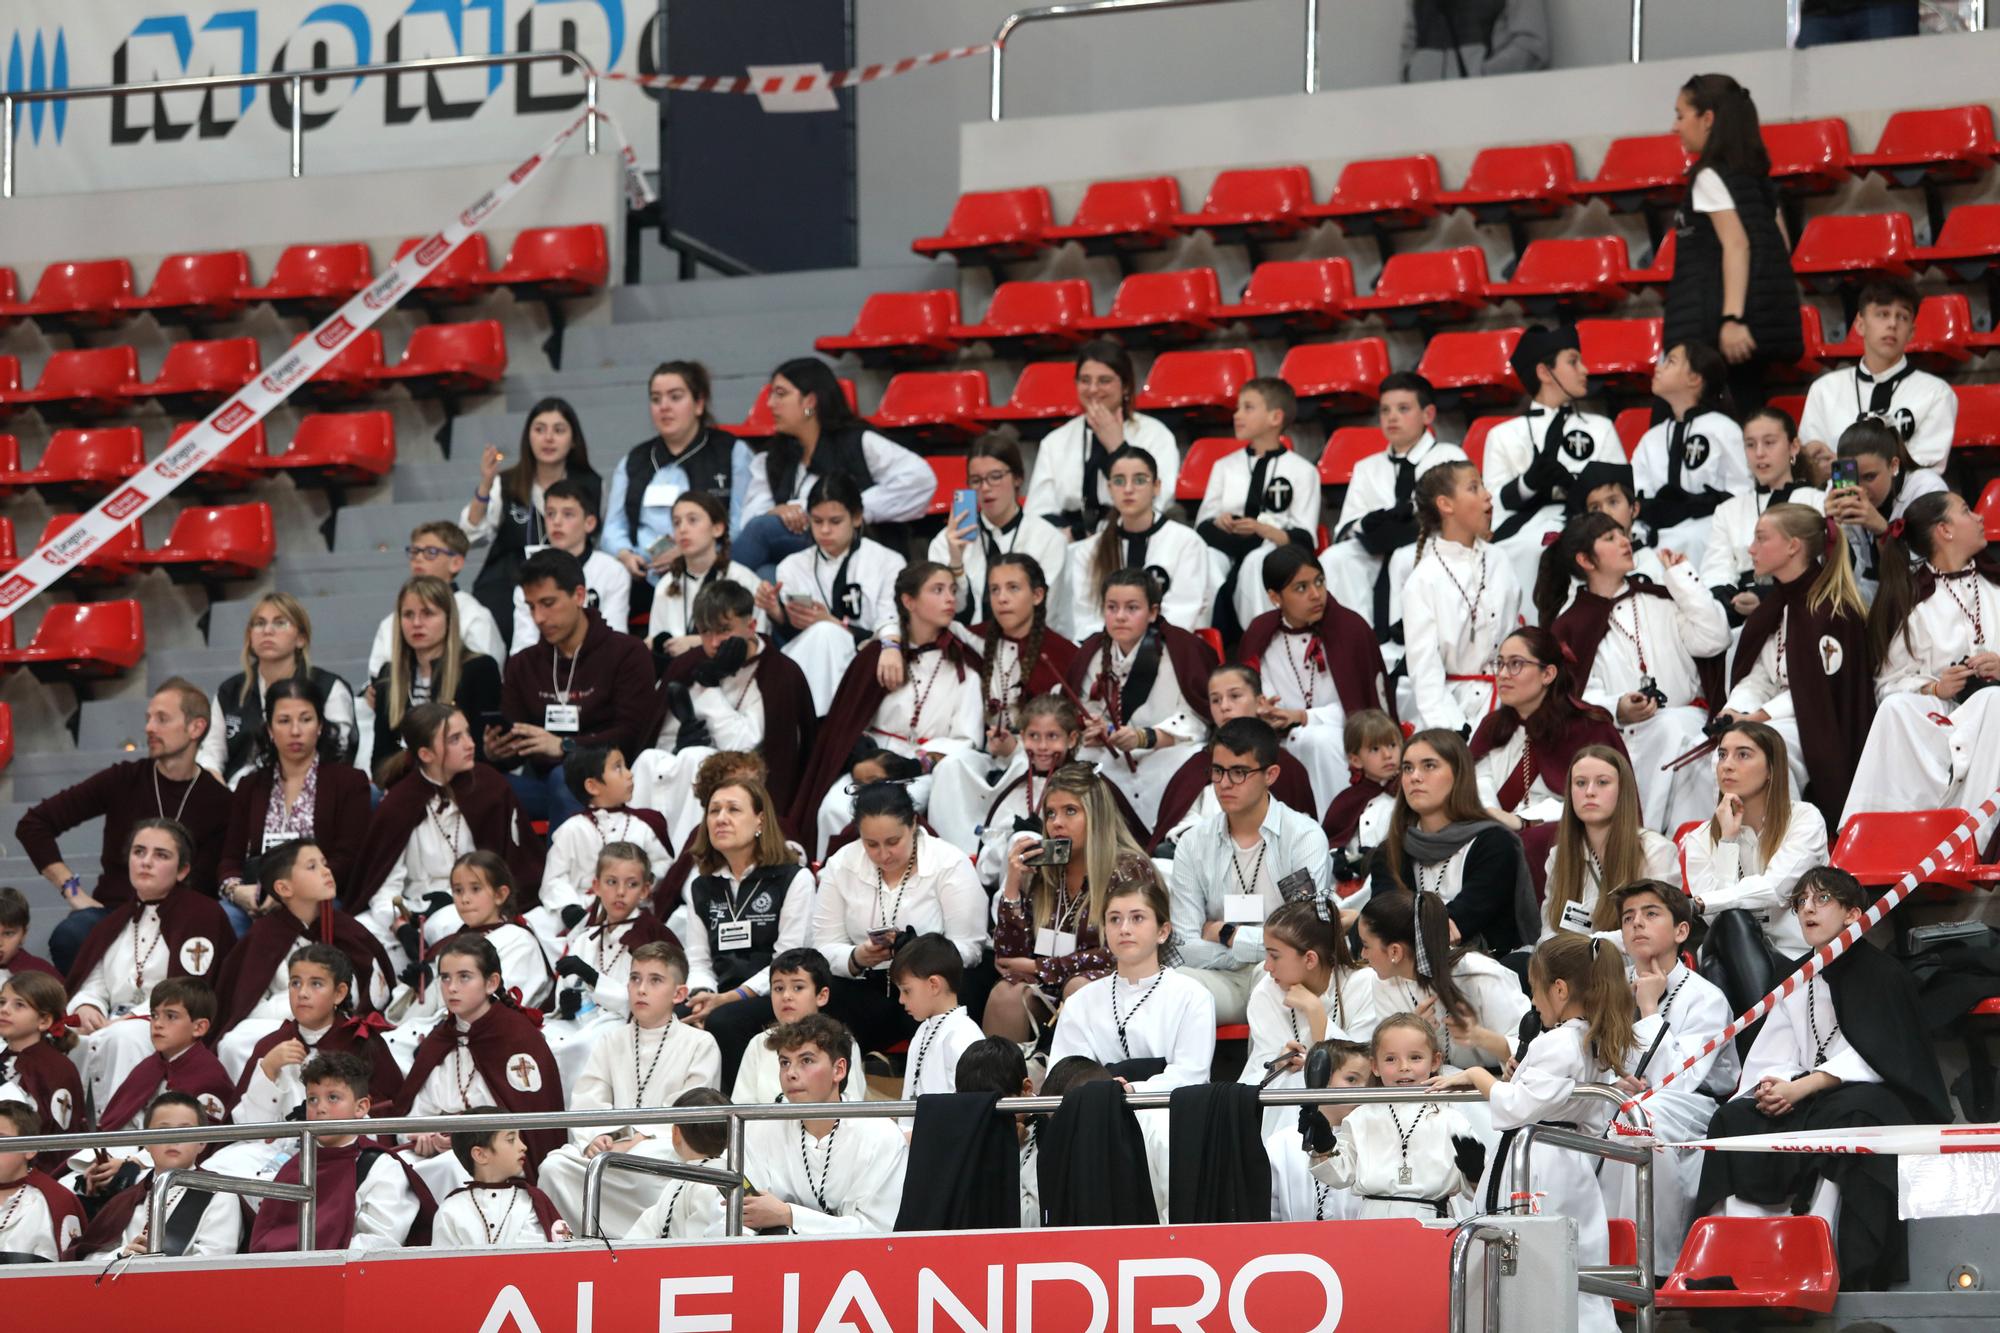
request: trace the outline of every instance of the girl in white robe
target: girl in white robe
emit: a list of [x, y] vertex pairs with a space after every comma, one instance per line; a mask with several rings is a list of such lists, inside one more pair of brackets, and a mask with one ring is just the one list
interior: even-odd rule
[[[1391, 638], [1393, 626], [1403, 620], [1402, 591], [1414, 543], [1405, 535], [1413, 519], [1413, 487], [1433, 469], [1446, 463], [1468, 461], [1458, 445], [1440, 442], [1425, 425], [1416, 439], [1408, 440], [1408, 427], [1389, 420], [1391, 410], [1406, 412], [1418, 399], [1407, 386], [1391, 390], [1379, 412], [1390, 447], [1356, 462], [1334, 529], [1332, 543], [1320, 553], [1331, 594], [1344, 606], [1370, 620], [1379, 633], [1391, 667], [1400, 653]], [[1386, 560], [1390, 566], [1387, 586], [1378, 590]], [[1421, 418], [1435, 419], [1435, 405], [1421, 409]], [[1408, 442], [1399, 450], [1398, 438]]]
[[754, 601], [787, 638], [783, 650], [800, 666], [811, 688], [816, 713], [824, 716], [856, 648], [882, 619], [895, 615], [894, 583], [906, 562], [903, 556], [861, 534], [863, 508], [859, 488], [845, 475], [836, 473], [818, 480], [807, 497], [811, 545], [784, 558], [777, 566], [775, 583], [760, 585]]
[[[1101, 774], [1121, 791], [1145, 828], [1157, 824], [1162, 795], [1185, 761], [1208, 742], [1209, 727], [1198, 706], [1185, 692], [1165, 631], [1155, 624], [1160, 615], [1159, 593], [1150, 575], [1138, 570], [1120, 570], [1109, 577], [1104, 592], [1104, 638], [1080, 646], [1081, 671], [1073, 664], [1070, 678], [1087, 712], [1080, 760], [1096, 764]], [[1157, 652], [1158, 660], [1151, 685], [1142, 700], [1130, 697], [1134, 673], [1142, 658]]]
[[1667, 403], [1671, 417], [1651, 427], [1640, 439], [1632, 458], [1635, 482], [1660, 546], [1680, 551], [1699, 569], [1707, 551], [1713, 513], [1728, 497], [1753, 490], [1744, 452], [1742, 430], [1720, 406], [1726, 388], [1728, 368], [1720, 353], [1705, 345], [1689, 343], [1670, 348], [1656, 369], [1652, 393]]
[[[555, 977], [546, 952], [538, 936], [511, 913], [516, 889], [505, 860], [493, 852], [475, 851], [459, 855], [450, 873], [453, 906], [462, 930], [479, 933], [491, 942], [500, 959], [506, 988], [519, 991], [521, 1005], [538, 1009], [548, 1003]], [[420, 989], [404, 983], [391, 999], [388, 1012], [398, 1025], [382, 1036], [399, 1063], [407, 1068], [414, 1051], [444, 1011], [441, 992], [432, 977]]]
[[1423, 727], [1461, 731], [1476, 726], [1497, 704], [1496, 674], [1499, 645], [1520, 623], [1521, 592], [1509, 564], [1488, 542], [1493, 502], [1476, 468], [1467, 461], [1433, 467], [1418, 483], [1415, 491], [1420, 533], [1413, 569], [1402, 591], [1407, 703], [1400, 711]]
[[[1330, 1107], [1326, 1114], [1336, 1127], [1334, 1151], [1313, 1161], [1313, 1179], [1349, 1195], [1354, 1216], [1365, 1218], [1409, 1218], [1421, 1221], [1468, 1215], [1465, 1198], [1473, 1183], [1465, 1176], [1473, 1159], [1483, 1156], [1478, 1135], [1456, 1104], [1430, 1103], [1376, 1103]], [[1436, 1077], [1444, 1056], [1430, 1022], [1415, 1013], [1400, 1013], [1384, 1019], [1370, 1039], [1370, 1055], [1376, 1079], [1385, 1088], [1415, 1088]]]
[[[974, 627], [996, 617], [989, 595], [989, 573], [1003, 556], [1026, 556], [1037, 564], [1048, 586], [1050, 611], [1067, 603], [1066, 571], [1070, 534], [1042, 515], [1024, 510], [1022, 497], [1027, 478], [1018, 445], [1004, 435], [989, 434], [976, 440], [968, 449], [965, 484], [974, 494], [977, 504], [976, 524], [965, 531], [947, 525], [931, 540], [927, 557], [954, 571], [960, 622]], [[1049, 446], [1046, 438], [1041, 445], [1044, 457]]]
[[[694, 626], [693, 603], [704, 587], [714, 580], [732, 581], [754, 595], [762, 582], [753, 570], [729, 557], [727, 502], [706, 492], [688, 492], [675, 501], [672, 509], [675, 556], [654, 591], [648, 628], [655, 651], [674, 658], [700, 645], [700, 635]], [[755, 617], [758, 633], [769, 632], [770, 619], [760, 610]]]
[[[975, 865], [983, 886], [997, 893], [1008, 872], [1008, 861], [1017, 832], [1017, 821], [1039, 818], [1049, 779], [1060, 766], [1074, 760], [1082, 738], [1082, 723], [1075, 706], [1059, 694], [1045, 694], [1029, 700], [1019, 713], [1019, 741], [994, 789], [994, 796], [975, 823]], [[932, 794], [932, 825], [938, 827], [943, 779]]]
[[1450, 923], [1439, 894], [1376, 893], [1361, 910], [1356, 927], [1361, 944], [1361, 959], [1376, 973], [1376, 1014], [1416, 1013], [1431, 1025], [1448, 1068], [1499, 1067], [1512, 1055], [1521, 1020], [1530, 1006], [1516, 974], [1483, 953], [1454, 949], [1450, 941]]
[[[1250, 1048], [1239, 1081], [1277, 1089], [1304, 1087], [1304, 1057], [1311, 1047], [1327, 1039], [1365, 1043], [1375, 1031], [1377, 988], [1372, 970], [1352, 960], [1333, 917], [1322, 919], [1319, 902], [1287, 902], [1271, 912], [1263, 925], [1264, 975], [1256, 981], [1245, 1004]], [[1267, 1136], [1296, 1121], [1295, 1107], [1269, 1107], [1264, 1112], [1263, 1131]], [[1270, 1077], [1275, 1061], [1283, 1072]]]
[[1711, 515], [1708, 546], [1699, 564], [1701, 582], [1725, 608], [1732, 626], [1739, 626], [1760, 599], [1750, 549], [1758, 519], [1771, 504], [1791, 502], [1823, 510], [1825, 493], [1810, 481], [1794, 421], [1782, 407], [1767, 406], [1747, 416], [1742, 426], [1745, 454], [1753, 485], [1728, 497]]
[[1114, 972], [1077, 990], [1062, 1006], [1049, 1059], [1051, 1068], [1069, 1054], [1086, 1056], [1109, 1068], [1130, 1061], [1158, 1062], [1158, 1072], [1129, 1079], [1134, 1091], [1162, 1091], [1208, 1081], [1215, 1045], [1214, 1001], [1207, 990], [1164, 964], [1172, 928], [1167, 891], [1156, 881], [1136, 886], [1105, 902], [1103, 937], [1117, 964]]
[[1127, 568], [1145, 568], [1159, 586], [1162, 608], [1170, 622], [1190, 631], [1210, 626], [1217, 582], [1209, 548], [1192, 528], [1157, 514], [1157, 505], [1163, 493], [1152, 456], [1134, 446], [1123, 446], [1111, 455], [1110, 488], [1113, 508], [1095, 535], [1070, 546], [1068, 574], [1071, 596], [1067, 615], [1057, 628], [1078, 642], [1102, 629], [1101, 602], [1109, 574]]

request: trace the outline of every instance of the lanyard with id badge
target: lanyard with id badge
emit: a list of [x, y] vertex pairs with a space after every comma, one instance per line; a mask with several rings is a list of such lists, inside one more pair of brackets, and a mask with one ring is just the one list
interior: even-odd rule
[[[1261, 892], [1252, 891], [1225, 895], [1223, 919], [1226, 923], [1242, 925], [1261, 925], [1267, 917], [1267, 905]], [[1317, 890], [1308, 870], [1300, 868], [1277, 880], [1276, 887], [1281, 902], [1313, 901]], [[1258, 869], [1248, 882], [1248, 887], [1254, 890], [1261, 867], [1261, 854]]]
[[561, 680], [561, 657], [559, 648], [552, 647], [552, 664], [551, 687], [558, 702], [545, 705], [544, 729], [555, 735], [574, 735], [580, 731], [580, 709], [568, 701], [581, 656], [581, 644], [572, 659], [568, 682]]

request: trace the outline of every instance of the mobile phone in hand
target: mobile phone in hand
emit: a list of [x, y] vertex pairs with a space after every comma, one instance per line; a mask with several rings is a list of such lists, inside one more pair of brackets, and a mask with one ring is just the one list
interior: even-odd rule
[[949, 523], [951, 530], [964, 534], [968, 540], [976, 534], [977, 514], [977, 496], [973, 489], [963, 488], [954, 491]]

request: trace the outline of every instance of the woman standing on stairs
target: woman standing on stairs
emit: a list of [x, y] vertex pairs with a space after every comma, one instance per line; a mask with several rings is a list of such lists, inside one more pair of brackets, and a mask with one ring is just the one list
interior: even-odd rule
[[589, 498], [587, 513], [602, 518], [602, 482], [588, 459], [585, 437], [575, 409], [561, 397], [547, 397], [535, 403], [527, 415], [515, 460], [501, 473], [505, 457], [497, 445], [488, 444], [481, 457], [479, 485], [458, 519], [473, 545], [492, 544], [473, 586], [473, 594], [491, 614], [504, 635], [510, 632], [518, 569], [530, 547], [548, 543], [543, 520], [544, 491], [555, 482], [569, 478], [585, 488]]

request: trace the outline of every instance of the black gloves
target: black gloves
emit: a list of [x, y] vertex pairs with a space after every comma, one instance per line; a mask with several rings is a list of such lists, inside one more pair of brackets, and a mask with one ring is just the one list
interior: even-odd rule
[[579, 981], [587, 988], [594, 988], [599, 978], [599, 973], [577, 956], [565, 956], [556, 963], [554, 970], [558, 977], [573, 978]]
[[586, 911], [584, 907], [578, 904], [572, 904], [563, 908], [559, 914], [564, 934], [571, 932], [586, 917]]
[[[1317, 1105], [1300, 1105], [1298, 1121], [1303, 1150], [1310, 1154], [1330, 1153], [1335, 1145], [1335, 1132]], [[1307, 1088], [1322, 1089], [1329, 1086], [1334, 1067], [1332, 1052], [1321, 1044], [1308, 1051], [1304, 1068], [1304, 1083]]]
[[710, 657], [694, 670], [693, 675], [698, 683], [713, 688], [721, 685], [723, 681], [742, 667], [749, 659], [749, 645], [744, 639], [732, 635], [723, 642]]

